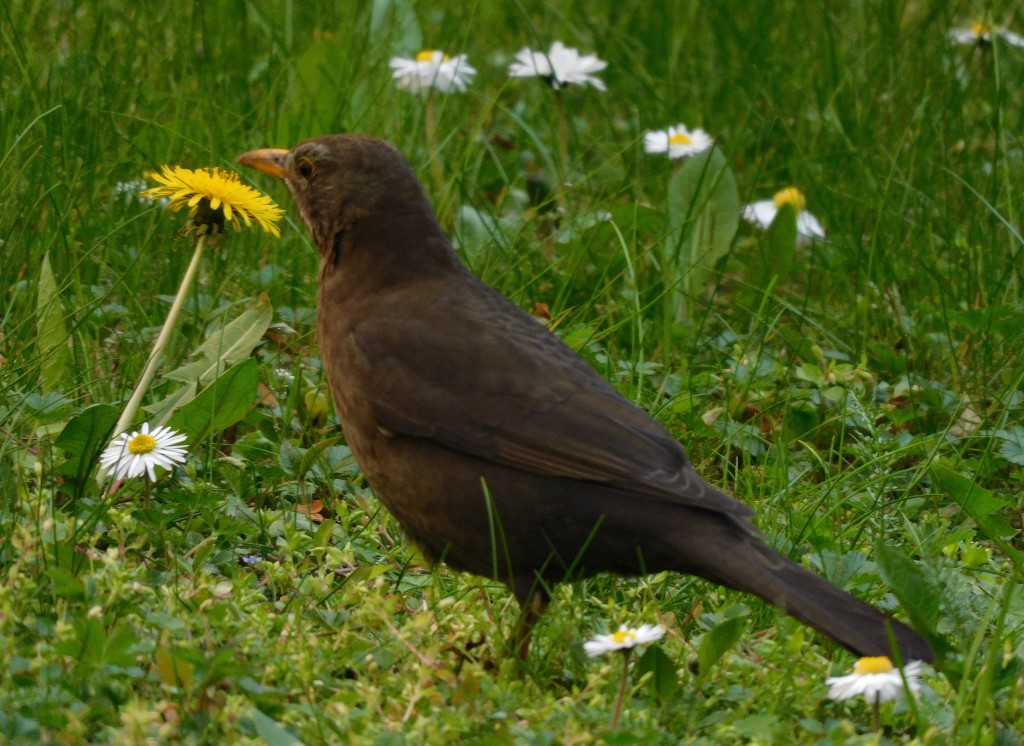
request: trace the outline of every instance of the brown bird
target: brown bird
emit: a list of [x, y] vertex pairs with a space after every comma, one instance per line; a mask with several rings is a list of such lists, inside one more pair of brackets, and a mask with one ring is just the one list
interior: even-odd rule
[[348, 445], [375, 493], [428, 558], [506, 583], [522, 606], [517, 631], [518, 653], [525, 658], [532, 627], [547, 606], [552, 584], [605, 572], [634, 575], [668, 570], [692, 574], [763, 598], [860, 656], [890, 654], [889, 629], [904, 660], [933, 661], [933, 649], [915, 632], [766, 546], [750, 522], [753, 510], [703, 481], [668, 431], [622, 396], [571, 349], [529, 315], [472, 275], [454, 253], [410, 164], [394, 146], [373, 137], [347, 134], [308, 139], [290, 150], [262, 149], [241, 154], [239, 161], [286, 182], [321, 256], [317, 325], [322, 356]]

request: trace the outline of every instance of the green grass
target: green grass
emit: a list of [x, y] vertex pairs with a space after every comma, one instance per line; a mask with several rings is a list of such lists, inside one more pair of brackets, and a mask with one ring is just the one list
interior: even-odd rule
[[[500, 584], [425, 565], [375, 500], [346, 449], [329, 406], [313, 328], [317, 257], [282, 185], [246, 172], [292, 215], [280, 241], [249, 230], [208, 251], [162, 371], [178, 368], [209, 334], [266, 296], [278, 322], [253, 351], [261, 389], [247, 392], [243, 418], [190, 444], [188, 464], [150, 487], [133, 481], [107, 500], [90, 474], [68, 473], [61, 431], [95, 404], [122, 405], [134, 388], [192, 251], [177, 235], [184, 218], [114, 189], [164, 164], [230, 167], [241, 151], [346, 130], [391, 139], [408, 155], [469, 266], [526, 309], [547, 303], [561, 335], [610, 380], [684, 441], [702, 474], [758, 509], [758, 524], [774, 545], [866, 599], [931, 629], [943, 654], [914, 703], [883, 707], [884, 743], [1016, 743], [1024, 729], [1021, 501], [1024, 458], [1020, 201], [1024, 180], [1024, 50], [953, 48], [946, 33], [979, 10], [969, 2], [733, 3], [631, 0], [579, 3], [305, 3], [265, 0], [194, 3], [10, 2], [0, 8], [0, 651], [0, 742], [82, 743], [877, 743], [867, 705], [826, 700], [824, 678], [849, 669], [851, 656], [754, 599], [685, 577], [599, 578], [559, 588], [524, 671], [506, 650], [516, 607]], [[828, 240], [798, 251], [772, 288], [762, 281], [759, 234], [746, 223], [680, 315], [673, 299], [686, 267], [664, 264], [668, 183], [680, 165], [642, 152], [642, 132], [679, 122], [708, 129], [731, 167], [743, 203], [797, 184], [828, 231]], [[509, 81], [503, 68], [517, 49], [560, 40], [608, 60], [607, 92], [570, 88], [564, 95], [570, 125], [568, 187], [557, 223], [528, 204], [528, 161], [556, 186], [558, 117], [554, 95], [536, 80]], [[393, 87], [387, 59], [426, 47], [466, 53], [480, 72], [468, 93], [436, 99], [445, 187], [432, 183], [422, 100]], [[634, 677], [617, 733], [609, 731], [621, 660], [585, 658], [581, 642], [618, 624], [661, 621], [670, 632]], [[1012, 3], [994, 3], [992, 17], [1021, 33], [1024, 19]], [[739, 625], [744, 632], [698, 673], [695, 664]], [[159, 374], [146, 403], [164, 398], [177, 384]], [[296, 508], [322, 501], [321, 524]]]

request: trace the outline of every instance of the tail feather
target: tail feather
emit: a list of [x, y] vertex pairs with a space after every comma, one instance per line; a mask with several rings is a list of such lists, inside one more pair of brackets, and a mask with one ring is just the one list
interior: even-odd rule
[[915, 631], [773, 550], [753, 536], [747, 535], [743, 546], [737, 547], [734, 535], [722, 548], [716, 562], [706, 564], [714, 570], [702, 574], [710, 579], [736, 589], [756, 595], [832, 639], [858, 656], [891, 656], [890, 629], [904, 663], [913, 660], [933, 662], [936, 656], [929, 644]]

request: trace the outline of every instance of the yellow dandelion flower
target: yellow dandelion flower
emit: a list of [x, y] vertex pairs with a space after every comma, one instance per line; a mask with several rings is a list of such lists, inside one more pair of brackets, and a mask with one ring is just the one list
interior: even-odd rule
[[152, 200], [157, 200], [165, 197], [169, 199], [168, 207], [174, 212], [187, 205], [193, 225], [201, 232], [222, 230], [226, 221], [234, 226], [237, 231], [241, 229], [238, 218], [249, 228], [255, 222], [265, 231], [279, 237], [280, 231], [276, 224], [284, 212], [269, 197], [242, 183], [236, 173], [214, 168], [192, 170], [164, 165], [161, 173], [148, 174], [152, 179], [163, 185], [143, 191], [142, 195]]

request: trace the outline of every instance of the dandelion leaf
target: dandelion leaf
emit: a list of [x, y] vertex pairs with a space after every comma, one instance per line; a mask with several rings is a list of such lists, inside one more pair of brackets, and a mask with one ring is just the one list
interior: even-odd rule
[[176, 411], [169, 421], [168, 426], [185, 434], [190, 444], [202, 439], [212, 432], [220, 431], [238, 422], [249, 412], [257, 399], [258, 374], [256, 360], [249, 358], [227, 370], [191, 400]]
[[192, 355], [193, 361], [167, 373], [162, 377], [182, 384], [162, 400], [145, 407], [154, 422], [162, 424], [177, 410], [192, 401], [204, 387], [209, 386], [230, 368], [247, 359], [261, 339], [272, 321], [273, 311], [271, 304], [264, 300], [251, 307], [227, 324], [214, 330]]
[[273, 310], [270, 302], [265, 300], [246, 310], [236, 318], [224, 326], [213, 330], [191, 356], [196, 361], [165, 374], [165, 378], [185, 383], [199, 383], [203, 385], [210, 383], [219, 373], [247, 358], [262, 338], [272, 320]]

